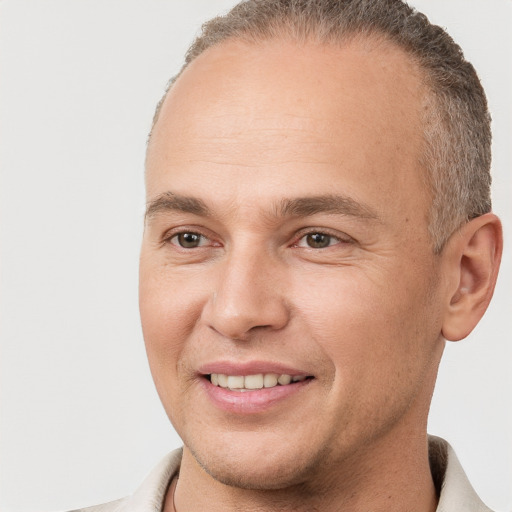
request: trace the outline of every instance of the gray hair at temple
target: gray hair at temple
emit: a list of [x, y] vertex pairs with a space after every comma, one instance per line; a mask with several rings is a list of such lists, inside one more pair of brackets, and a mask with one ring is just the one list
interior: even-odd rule
[[257, 45], [260, 41], [289, 39], [300, 44], [310, 41], [317, 43], [340, 45], [360, 37], [370, 37], [390, 41], [409, 54], [419, 67], [428, 91], [424, 100], [423, 128], [424, 148], [421, 162], [427, 171], [425, 180], [432, 196], [432, 204], [429, 214], [429, 227], [435, 252], [439, 254], [452, 233], [464, 223], [491, 210], [490, 188], [491, 140], [490, 119], [485, 94], [473, 66], [465, 60], [461, 49], [443, 29], [430, 23], [427, 17], [400, 0], [247, 0], [239, 3], [225, 15], [214, 18], [203, 25], [202, 31], [189, 48], [181, 71], [169, 82], [164, 96], [157, 106], [153, 121], [154, 127], [167, 92], [186, 67], [204, 51], [227, 40], [238, 40]]

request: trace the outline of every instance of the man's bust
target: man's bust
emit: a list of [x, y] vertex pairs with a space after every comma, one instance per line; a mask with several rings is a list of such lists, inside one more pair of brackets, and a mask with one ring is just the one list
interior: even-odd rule
[[146, 166], [147, 210], [140, 268], [140, 310], [149, 363], [163, 406], [185, 446], [166, 460], [135, 497], [96, 510], [228, 511], [432, 511], [488, 510], [472, 491], [450, 447], [441, 440], [428, 439], [426, 429], [429, 406], [445, 341], [465, 338], [480, 320], [493, 294], [502, 248], [501, 224], [490, 208], [490, 128], [485, 95], [474, 70], [448, 35], [398, 0], [305, 1], [249, 0], [206, 25], [157, 109], [148, 147]]

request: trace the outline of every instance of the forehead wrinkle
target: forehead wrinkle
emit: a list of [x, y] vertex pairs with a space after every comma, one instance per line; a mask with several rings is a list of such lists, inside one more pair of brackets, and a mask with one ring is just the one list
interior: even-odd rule
[[376, 211], [368, 205], [357, 201], [347, 196], [337, 195], [321, 195], [317, 196], [302, 197], [290, 199], [281, 199], [275, 206], [275, 215], [285, 217], [289, 216], [300, 217], [306, 217], [321, 213], [325, 213], [349, 216], [355, 217], [367, 220], [380, 220]]

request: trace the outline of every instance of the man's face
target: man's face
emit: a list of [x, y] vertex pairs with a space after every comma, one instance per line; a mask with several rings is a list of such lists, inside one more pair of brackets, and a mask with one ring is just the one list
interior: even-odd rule
[[222, 482], [253, 488], [276, 488], [322, 477], [352, 458], [363, 460], [368, 452], [382, 453], [383, 447], [423, 432], [438, 361], [442, 351], [439, 261], [433, 254], [427, 228], [429, 195], [423, 183], [420, 79], [416, 67], [392, 45], [368, 43], [339, 48], [272, 42], [251, 46], [230, 42], [204, 52], [183, 74], [167, 97], [150, 144], [147, 163], [147, 196], [149, 208], [141, 256], [140, 307], [149, 361], [159, 395], [172, 422], [185, 444], [185, 460], [191, 453], [206, 471]]

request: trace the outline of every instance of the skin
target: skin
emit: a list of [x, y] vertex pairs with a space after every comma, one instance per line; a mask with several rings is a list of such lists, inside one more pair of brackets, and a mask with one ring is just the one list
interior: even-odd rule
[[[390, 44], [374, 41], [352, 42], [343, 48], [272, 41], [253, 46], [232, 40], [206, 51], [187, 68], [167, 96], [149, 146], [147, 160], [147, 189], [148, 211], [140, 264], [140, 311], [150, 367], [164, 408], [185, 445], [175, 500], [177, 510], [323, 510], [435, 510], [437, 499], [429, 470], [426, 433], [427, 414], [445, 338], [459, 339], [479, 320], [492, 294], [501, 247], [499, 221], [492, 215], [474, 220], [449, 241], [441, 255], [433, 254], [427, 216], [431, 198], [425, 188], [420, 160], [423, 145], [420, 115], [424, 97], [420, 73], [408, 57]], [[207, 393], [201, 367], [220, 361], [235, 365], [245, 363], [283, 364], [313, 377], [295, 393], [254, 413], [220, 409]], [[179, 233], [197, 233], [198, 247], [181, 247]], [[297, 198], [318, 198], [313, 213], [297, 207]], [[312, 232], [325, 234], [326, 248], [310, 247]], [[344, 199], [326, 210], [326, 196]], [[295, 208], [282, 209], [283, 201], [294, 201]], [[464, 257], [472, 240], [474, 252]], [[172, 510], [169, 496], [165, 510]]]

